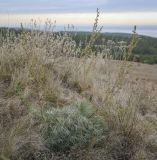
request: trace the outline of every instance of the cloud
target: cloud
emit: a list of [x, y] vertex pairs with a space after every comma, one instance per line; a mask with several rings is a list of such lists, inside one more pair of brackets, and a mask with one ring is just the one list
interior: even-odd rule
[[148, 11], [152, 12], [153, 11], [157, 11], [157, 1], [155, 0], [118, 0], [114, 1], [116, 0], [111, 0], [104, 8], [105, 10], [105, 8], [109, 11], [114, 11], [114, 10], [122, 12], [125, 11]]
[[153, 11], [157, 12], [157, 0], [148, 0], [150, 1], [144, 0], [0, 0], [0, 13], [76, 13], [74, 12], [81, 13], [87, 13], [95, 12], [96, 8], [101, 8], [99, 9], [103, 12], [116, 12], [143, 11]]
[[[24, 24], [29, 24], [31, 19], [33, 19], [39, 21], [40, 24], [45, 22], [47, 18], [52, 20], [52, 22], [56, 20], [57, 21], [57, 25], [63, 25], [72, 24], [77, 26], [80, 25], [92, 26], [95, 18], [95, 13], [59, 13], [61, 14], [55, 13], [52, 13], [48, 14], [16, 14], [10, 15], [4, 14], [6, 15], [0, 15], [0, 25], [17, 24], [23, 23]], [[122, 13], [116, 12], [118, 13], [103, 13], [100, 15], [99, 24], [100, 25], [106, 26], [107, 25], [129, 25], [131, 26], [136, 24], [137, 25], [157, 25], [157, 19], [156, 21], [157, 13], [153, 12], [145, 13], [147, 12], [133, 12], [125, 13], [127, 12]]]
[[1, 2], [0, 0], [0, 12], [2, 13], [6, 13], [4, 12], [8, 11], [16, 13], [29, 13], [27, 12], [36, 13], [62, 13], [81, 12], [95, 12], [96, 8], [100, 8], [100, 7], [105, 5], [107, 1], [108, 0], [96, 0], [98, 1], [90, 0], [51, 0], [29, 0], [25, 1], [15, 0], [10, 0], [12, 1], [6, 0], [7, 1], [2, 0]]

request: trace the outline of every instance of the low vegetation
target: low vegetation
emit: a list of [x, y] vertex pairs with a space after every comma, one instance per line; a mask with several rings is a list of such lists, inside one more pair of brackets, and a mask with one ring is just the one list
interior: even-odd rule
[[104, 52], [95, 54], [93, 47], [99, 36], [99, 30], [97, 25], [99, 14], [98, 12], [91, 37], [84, 48], [78, 46], [68, 32], [62, 33], [55, 33], [50, 22], [46, 22], [45, 32], [40, 32], [33, 28], [28, 32], [23, 29], [22, 33], [17, 35], [9, 33], [6, 38], [2, 39], [0, 46], [0, 143], [0, 159], [5, 160], [67, 160], [140, 160], [155, 160], [157, 157], [157, 126], [157, 92], [155, 83], [142, 81], [141, 79], [137, 79], [131, 75], [131, 70], [134, 63], [127, 61], [131, 56], [138, 36], [134, 30], [131, 41], [125, 48], [118, 48], [122, 53], [122, 61], [114, 60], [113, 55]]

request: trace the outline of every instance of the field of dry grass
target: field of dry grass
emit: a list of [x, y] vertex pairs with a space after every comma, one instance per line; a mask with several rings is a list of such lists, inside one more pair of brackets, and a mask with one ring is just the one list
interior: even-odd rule
[[[25, 32], [18, 36], [10, 35], [0, 46], [0, 143], [0, 159], [5, 160], [72, 160], [76, 159], [81, 160], [157, 160], [157, 98], [157, 66], [128, 62], [126, 58], [122, 61], [114, 61], [111, 56], [105, 56], [101, 54], [95, 55], [92, 47], [98, 31], [94, 29], [90, 42], [84, 50], [80, 49], [68, 34], [59, 34], [47, 32], [41, 33], [37, 31]], [[130, 55], [134, 44], [134, 35], [128, 50]]]
[[137, 63], [135, 63], [133, 64], [132, 73], [135, 78], [138, 78], [144, 81], [154, 83], [155, 86], [157, 83], [157, 65], [152, 65]]

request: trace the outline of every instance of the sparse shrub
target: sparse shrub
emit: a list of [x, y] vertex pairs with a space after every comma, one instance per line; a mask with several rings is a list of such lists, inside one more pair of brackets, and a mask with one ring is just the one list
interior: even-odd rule
[[74, 106], [69, 106], [62, 108], [51, 108], [45, 111], [41, 117], [40, 116], [42, 125], [41, 129], [41, 133], [43, 137], [45, 145], [51, 150], [54, 151], [66, 151], [71, 149], [74, 148], [84, 149], [88, 147], [94, 138], [96, 144], [100, 143], [103, 138], [104, 133], [107, 129], [107, 127], [103, 120], [102, 121], [101, 117], [97, 116], [94, 109], [90, 106], [82, 103], [82, 104]]

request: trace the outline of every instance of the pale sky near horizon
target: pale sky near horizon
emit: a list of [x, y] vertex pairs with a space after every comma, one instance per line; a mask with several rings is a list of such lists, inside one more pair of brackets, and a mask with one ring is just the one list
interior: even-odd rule
[[56, 20], [58, 25], [63, 25], [72, 24], [76, 26], [92, 26], [93, 22], [96, 15], [96, 8], [99, 8], [101, 13], [100, 16], [100, 22], [99, 20], [100, 25], [121, 26], [130, 26], [134, 25], [145, 26], [144, 28], [147, 30], [149, 29], [153, 29], [153, 31], [157, 32], [157, 0], [148, 0], [150, 1], [144, 0], [0, 0], [0, 26], [18, 26], [18, 24], [22, 23], [26, 24], [30, 22], [31, 19], [35, 19], [43, 23], [47, 18], [52, 20], [52, 21]]

